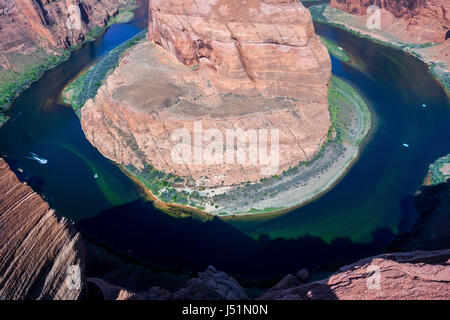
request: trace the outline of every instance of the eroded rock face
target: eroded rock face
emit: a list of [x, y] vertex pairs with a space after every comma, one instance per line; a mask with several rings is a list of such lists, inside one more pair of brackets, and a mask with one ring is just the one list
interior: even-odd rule
[[330, 77], [330, 60], [326, 49], [315, 34], [309, 11], [298, 0], [216, 0], [212, 1], [200, 0], [177, 1], [173, 0], [151, 0], [150, 7], [149, 39], [154, 43], [160, 45], [184, 64], [205, 66], [203, 72], [209, 72], [211, 81], [225, 92], [230, 92], [249, 95], [279, 96], [309, 100], [325, 101]]
[[[304, 285], [296, 285], [294, 281], [289, 281], [285, 279], [260, 297], [260, 299], [352, 299], [359, 300], [364, 299], [389, 300], [438, 299], [450, 299], [450, 249], [441, 251], [418, 251], [402, 253], [385, 254], [361, 260], [353, 264], [341, 268], [339, 272], [324, 280]], [[379, 283], [375, 274], [379, 272]], [[290, 283], [295, 284], [290, 287]]]
[[[137, 45], [126, 54], [93, 99], [88, 101], [81, 111], [82, 125], [87, 138], [107, 157], [125, 166], [134, 166], [139, 172], [150, 165], [161, 171], [185, 178], [189, 188], [237, 186], [242, 183], [255, 181], [281, 172], [313, 158], [326, 140], [330, 124], [328, 105], [328, 86], [331, 75], [331, 63], [326, 49], [315, 34], [310, 14], [299, 1], [268, 1], [258, 0], [238, 1], [177, 1], [166, 0], [150, 2], [149, 38], [156, 46], [148, 42]], [[251, 162], [248, 151], [245, 160], [240, 162], [232, 157], [231, 164], [223, 155], [222, 160], [214, 158], [212, 162], [194, 160], [195, 146], [191, 146], [191, 161], [174, 161], [172, 153], [177, 142], [172, 139], [174, 131], [186, 129], [190, 137], [194, 137], [196, 122], [201, 124], [203, 134], [210, 129], [219, 130], [226, 144], [227, 130], [267, 130], [268, 137], [266, 145], [269, 157], [272, 149], [271, 130], [279, 131], [279, 162], [276, 169], [265, 175], [264, 170], [271, 165], [259, 160]], [[202, 154], [209, 142], [198, 148]]]
[[80, 234], [73, 230], [67, 221], [56, 214], [41, 197], [28, 186], [20, 182], [4, 160], [0, 158], [0, 300], [45, 299], [62, 299], [66, 300], [79, 299], [85, 290], [84, 267], [84, 247]]
[[[396, 24], [397, 32], [399, 35], [403, 33], [402, 38], [414, 43], [439, 42], [444, 42], [448, 37], [447, 33], [450, 28], [450, 2], [439, 0], [344, 0], [331, 0], [330, 4], [331, 6], [346, 12], [359, 15], [366, 15], [368, 6], [376, 5], [382, 9], [382, 28], [389, 29], [390, 25]], [[399, 28], [399, 22], [403, 25]]]

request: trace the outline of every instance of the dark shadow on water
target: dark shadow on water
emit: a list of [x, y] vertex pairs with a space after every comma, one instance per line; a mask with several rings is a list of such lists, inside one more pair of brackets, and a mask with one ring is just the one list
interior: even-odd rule
[[114, 248], [149, 262], [170, 266], [188, 268], [194, 271], [200, 271], [211, 265], [226, 272], [254, 277], [271, 277], [294, 273], [301, 268], [313, 269], [325, 266], [332, 268], [379, 252], [384, 244], [394, 237], [389, 228], [376, 230], [373, 234], [374, 241], [370, 243], [353, 243], [349, 238], [338, 238], [329, 243], [317, 237], [305, 236], [295, 239], [271, 239], [263, 234], [257, 241], [218, 218], [203, 222], [193, 218], [177, 219], [156, 210], [150, 202], [138, 200], [133, 202], [107, 210], [92, 218], [80, 221], [76, 226], [82, 231], [100, 241], [107, 243]]
[[419, 193], [412, 197], [412, 203], [417, 212], [414, 222], [411, 227], [397, 235], [393, 241], [389, 245], [386, 250], [391, 251], [431, 250], [438, 250], [450, 248], [450, 179], [445, 182], [431, 186], [422, 186]]
[[403, 198], [401, 202], [401, 212], [402, 210], [401, 218], [399, 222], [398, 231], [400, 234], [405, 232], [409, 230], [413, 225], [417, 217], [417, 211], [413, 204], [414, 196], [412, 195], [408, 195]]

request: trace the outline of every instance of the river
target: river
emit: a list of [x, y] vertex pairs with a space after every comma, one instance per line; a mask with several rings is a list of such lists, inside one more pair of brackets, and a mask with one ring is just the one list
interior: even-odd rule
[[[254, 276], [271, 276], [294, 272], [302, 267], [312, 268], [324, 264], [332, 265], [343, 260], [347, 261], [378, 253], [396, 233], [406, 230], [414, 220], [416, 214], [411, 199], [424, 177], [430, 163], [450, 151], [450, 108], [447, 96], [440, 85], [430, 74], [426, 65], [415, 58], [397, 50], [371, 42], [334, 27], [316, 24], [317, 33], [330, 39], [346, 50], [352, 61], [348, 65], [332, 58], [333, 74], [342, 78], [358, 89], [373, 111], [375, 125], [363, 148], [359, 159], [344, 178], [331, 190], [318, 199], [289, 213], [279, 216], [215, 219], [204, 222], [192, 218], [176, 219], [157, 210], [142, 197], [140, 189], [115, 165], [101, 155], [85, 138], [78, 118], [72, 110], [59, 102], [61, 92], [70, 80], [108, 51], [136, 34], [147, 25], [146, 7], [140, 7], [133, 20], [128, 23], [114, 25], [102, 36], [95, 41], [87, 43], [73, 53], [68, 61], [49, 71], [21, 95], [7, 111], [11, 119], [0, 130], [0, 153], [18, 174], [20, 179], [29, 183], [60, 213], [74, 222], [79, 229], [117, 249], [155, 263], [184, 267], [199, 270], [211, 264], [225, 271]], [[31, 151], [48, 160], [46, 166], [26, 158]]]

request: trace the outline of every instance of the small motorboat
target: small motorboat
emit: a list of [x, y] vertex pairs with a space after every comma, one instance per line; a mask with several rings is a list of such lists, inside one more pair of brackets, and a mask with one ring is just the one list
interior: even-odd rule
[[405, 143], [403, 143], [403, 146], [407, 148], [409, 147], [409, 144]]
[[31, 152], [30, 155], [31, 156], [26, 157], [27, 159], [34, 160], [43, 165], [47, 164], [48, 162], [48, 160], [43, 158], [38, 157], [35, 153]]
[[94, 174], [94, 179], [96, 179], [100, 176], [98, 174]]
[[426, 104], [422, 104], [422, 107], [425, 108], [428, 106]]

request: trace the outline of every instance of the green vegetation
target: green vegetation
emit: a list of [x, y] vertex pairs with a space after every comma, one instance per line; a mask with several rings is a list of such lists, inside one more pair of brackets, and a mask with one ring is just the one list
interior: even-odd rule
[[[371, 115], [367, 105], [358, 92], [351, 86], [340, 78], [333, 76], [329, 88], [329, 106], [331, 126], [328, 136], [329, 139], [339, 142], [345, 141], [357, 145], [361, 143], [371, 126]], [[361, 128], [365, 131], [354, 134], [349, 131], [351, 120], [348, 118], [352, 116], [343, 110], [346, 109], [350, 109], [348, 105], [355, 105], [363, 116]]]
[[0, 113], [0, 127], [7, 121], [7, 117], [1, 110]]
[[[31, 61], [23, 66], [21, 72], [17, 72], [4, 70], [0, 70], [0, 109], [4, 109], [25, 89], [32, 83], [40, 78], [45, 71], [55, 67], [63, 61], [67, 60], [70, 54], [70, 51], [61, 51], [61, 53], [56, 55], [46, 55], [41, 52], [35, 55], [37, 61], [33, 61], [33, 59], [29, 57]], [[21, 57], [25, 55], [17, 55]]]
[[136, 176], [138, 180], [144, 184], [146, 188], [150, 190], [154, 195], [163, 201], [169, 203], [175, 203], [184, 205], [188, 205], [189, 203], [188, 197], [189, 193], [185, 191], [178, 191], [174, 186], [182, 186], [185, 180], [182, 178], [171, 174], [167, 174], [158, 170], [151, 165], [147, 164], [141, 171], [132, 165], [129, 165], [125, 167], [129, 172]]
[[430, 66], [430, 71], [433, 75], [435, 77], [438, 79], [448, 93], [450, 93], [450, 75], [448, 72], [444, 71], [445, 65], [442, 63], [437, 64], [435, 63]]
[[[450, 177], [450, 174], [446, 174], [443, 172], [444, 167], [449, 166], [450, 166], [450, 154], [440, 158], [433, 163], [429, 166], [429, 180], [430, 178], [429, 184], [431, 185], [435, 185], [446, 182]], [[448, 168], [446, 173], [450, 173]]]
[[65, 90], [63, 94], [63, 101], [71, 105], [79, 116], [80, 114], [80, 110], [88, 100], [94, 97], [109, 73], [114, 70], [117, 66], [121, 56], [125, 50], [137, 44], [141, 40], [145, 38], [146, 30], [145, 30], [112, 50], [98, 61], [95, 65], [70, 84]]
[[349, 56], [346, 53], [343, 48], [338, 46], [333, 42], [323, 37], [321, 37], [321, 40], [322, 42], [326, 47], [331, 55], [332, 55], [338, 59], [345, 62], [349, 62], [350, 60]]

